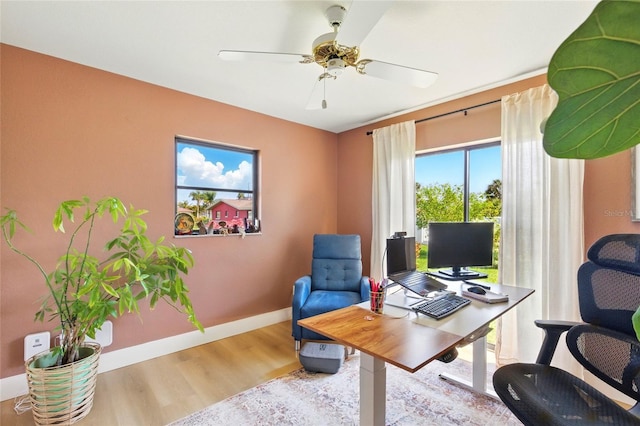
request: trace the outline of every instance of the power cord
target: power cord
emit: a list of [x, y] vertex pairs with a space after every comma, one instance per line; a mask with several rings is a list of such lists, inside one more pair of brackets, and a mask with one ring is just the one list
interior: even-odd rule
[[399, 316], [388, 314], [390, 313], [385, 313], [384, 315], [392, 319], [399, 319], [404, 318], [409, 316], [410, 312], [411, 311], [408, 311], [404, 314]]
[[385, 258], [387, 253], [387, 249], [385, 246], [385, 250], [384, 250], [381, 262], [381, 277], [384, 278], [385, 278]]
[[26, 412], [31, 410], [31, 406], [29, 398], [29, 395], [21, 395], [23, 396], [16, 397], [14, 400], [15, 404], [14, 407], [14, 411], [19, 415], [23, 414]]

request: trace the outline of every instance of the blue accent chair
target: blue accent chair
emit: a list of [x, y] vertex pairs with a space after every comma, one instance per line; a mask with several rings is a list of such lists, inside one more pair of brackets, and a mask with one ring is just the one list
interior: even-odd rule
[[302, 277], [295, 281], [292, 308], [292, 334], [295, 340], [296, 351], [300, 349], [300, 343], [303, 339], [312, 340], [329, 340], [328, 338], [297, 325], [298, 320], [363, 302], [369, 299], [369, 284], [368, 277], [362, 275], [361, 240], [359, 235], [316, 234], [313, 240], [313, 254], [311, 274]]

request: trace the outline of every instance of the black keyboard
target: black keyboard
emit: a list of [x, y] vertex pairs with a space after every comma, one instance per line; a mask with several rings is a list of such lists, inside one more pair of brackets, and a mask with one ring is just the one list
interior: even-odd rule
[[445, 317], [463, 307], [468, 305], [471, 301], [469, 299], [454, 294], [450, 294], [431, 300], [420, 302], [411, 307], [415, 311], [436, 319], [440, 319]]

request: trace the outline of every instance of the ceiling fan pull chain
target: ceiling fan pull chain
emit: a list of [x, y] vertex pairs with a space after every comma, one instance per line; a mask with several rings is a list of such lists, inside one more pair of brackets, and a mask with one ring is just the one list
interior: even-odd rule
[[[323, 78], [323, 96], [322, 105], [322, 109], [326, 109], [327, 108], [326, 95], [326, 78]], [[327, 74], [326, 71], [326, 66], [325, 69], [325, 74]]]

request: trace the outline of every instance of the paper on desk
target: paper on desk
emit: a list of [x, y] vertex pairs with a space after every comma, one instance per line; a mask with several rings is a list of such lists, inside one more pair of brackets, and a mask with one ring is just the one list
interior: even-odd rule
[[496, 293], [491, 291], [487, 290], [485, 294], [483, 295], [467, 291], [463, 288], [462, 293], [463, 296], [471, 298], [482, 301], [486, 303], [496, 303], [507, 302], [509, 299], [508, 295]]

